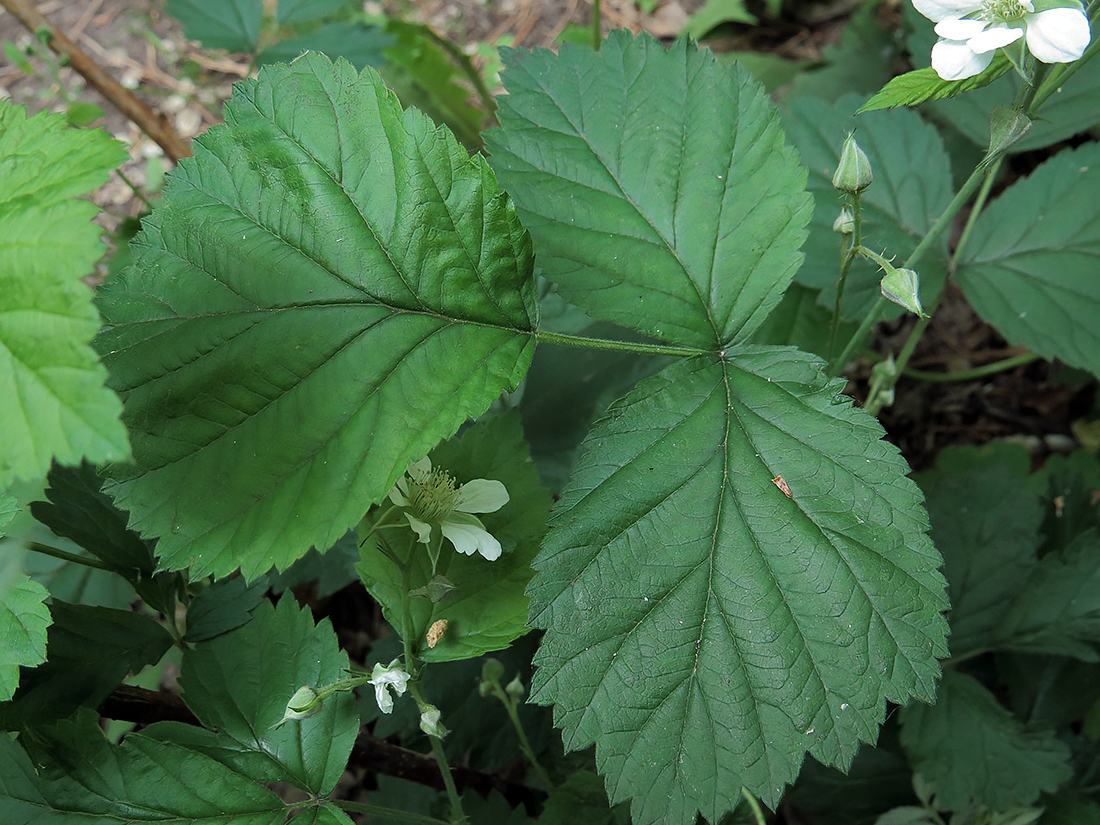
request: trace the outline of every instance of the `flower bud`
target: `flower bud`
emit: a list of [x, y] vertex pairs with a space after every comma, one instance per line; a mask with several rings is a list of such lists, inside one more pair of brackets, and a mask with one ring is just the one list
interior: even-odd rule
[[522, 699], [525, 694], [525, 689], [521, 681], [518, 673], [513, 679], [505, 688], [505, 692], [510, 696], [517, 700]]
[[889, 267], [882, 279], [880, 285], [882, 295], [889, 300], [905, 308], [919, 317], [925, 317], [919, 296], [919, 276], [915, 271], [910, 269]]
[[843, 144], [838, 165], [832, 180], [833, 188], [852, 194], [860, 193], [874, 181], [870, 163], [866, 155], [858, 145], [850, 133]]
[[853, 213], [848, 208], [843, 208], [834, 221], [832, 228], [834, 232], [845, 235], [853, 234], [855, 226]]
[[429, 735], [441, 739], [445, 737], [449, 731], [441, 724], [441, 711], [433, 705], [428, 704], [423, 707], [420, 719], [420, 727], [423, 732]]
[[277, 725], [293, 720], [303, 720], [318, 715], [323, 709], [323, 704], [320, 696], [312, 687], [304, 686], [297, 690], [288, 702], [283, 717]]
[[479, 693], [482, 697], [493, 695], [495, 691], [499, 691], [499, 681], [504, 673], [504, 666], [500, 661], [494, 658], [487, 658], [483, 665], [479, 687]]

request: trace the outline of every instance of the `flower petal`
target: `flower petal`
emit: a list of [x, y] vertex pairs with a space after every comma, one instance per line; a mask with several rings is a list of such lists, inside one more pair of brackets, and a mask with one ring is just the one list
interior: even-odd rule
[[968, 39], [968, 47], [977, 54], [983, 54], [1008, 45], [1014, 42], [1024, 35], [1023, 29], [1019, 28], [1003, 26], [993, 26]]
[[917, 11], [929, 19], [939, 21], [949, 18], [960, 18], [978, 10], [982, 7], [981, 3], [973, 0], [913, 0], [913, 4]]
[[935, 33], [944, 39], [958, 41], [968, 41], [985, 30], [987, 23], [979, 20], [949, 18], [938, 23], [934, 28]]
[[410, 465], [407, 471], [410, 475], [414, 472], [426, 474], [431, 472], [432, 467], [430, 457], [426, 456]]
[[476, 517], [456, 512], [450, 515], [441, 525], [443, 535], [453, 543], [457, 552], [468, 555], [478, 552], [489, 561], [493, 561], [500, 557], [502, 550], [500, 543], [488, 532]]
[[417, 535], [419, 543], [428, 544], [430, 540], [431, 526], [406, 511], [405, 516], [409, 522], [411, 527]]
[[501, 481], [481, 479], [475, 479], [461, 486], [458, 495], [458, 502], [455, 506], [456, 510], [466, 513], [488, 513], [497, 511], [509, 501], [509, 494]]
[[396, 483], [387, 496], [395, 505], [402, 506], [407, 506], [409, 502], [407, 497], [408, 493], [407, 482], [407, 477], [403, 475]]
[[951, 81], [964, 79], [981, 73], [991, 63], [993, 52], [977, 55], [965, 42], [942, 40], [933, 46], [931, 54], [933, 67], [941, 79]]
[[1065, 63], [1080, 59], [1090, 41], [1091, 35], [1088, 17], [1076, 8], [1054, 8], [1027, 17], [1026, 41], [1028, 48], [1037, 59], [1046, 63]]
[[385, 714], [392, 713], [394, 702], [387, 689], [386, 683], [375, 683], [376, 701], [381, 712]]

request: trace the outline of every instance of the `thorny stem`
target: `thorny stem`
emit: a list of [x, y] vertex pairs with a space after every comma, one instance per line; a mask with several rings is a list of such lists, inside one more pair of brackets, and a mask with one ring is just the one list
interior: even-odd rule
[[44, 28], [49, 34], [49, 46], [55, 53], [68, 59], [70, 66], [163, 149], [166, 155], [174, 161], [191, 156], [190, 145], [161, 117], [157, 115], [128, 90], [120, 84], [86, 53], [67, 37], [28, 0], [0, 0], [0, 5], [33, 34]]

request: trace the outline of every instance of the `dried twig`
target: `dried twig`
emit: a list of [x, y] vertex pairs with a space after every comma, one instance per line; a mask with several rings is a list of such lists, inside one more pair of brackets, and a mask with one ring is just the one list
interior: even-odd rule
[[45, 17], [29, 0], [0, 0], [0, 5], [10, 13], [33, 34], [44, 29], [49, 33], [49, 46], [55, 53], [66, 58], [73, 69], [162, 148], [167, 156], [174, 160], [191, 155], [190, 145], [170, 125], [164, 117], [156, 114], [110, 75], [97, 63]]

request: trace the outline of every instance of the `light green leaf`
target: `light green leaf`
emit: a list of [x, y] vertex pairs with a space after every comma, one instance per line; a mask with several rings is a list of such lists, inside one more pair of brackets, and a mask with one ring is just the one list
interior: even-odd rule
[[901, 741], [915, 770], [934, 786], [939, 804], [945, 809], [960, 810], [972, 801], [986, 806], [995, 812], [1032, 804], [1043, 791], [1052, 792], [1071, 776], [1068, 748], [1047, 728], [1026, 726], [1001, 706], [988, 690], [973, 678], [953, 671], [946, 671], [934, 706], [914, 704], [901, 711]]
[[1023, 587], [1019, 588], [1003, 622], [997, 629], [997, 646], [1002, 649], [1070, 656], [1089, 662], [1100, 661], [1095, 645], [1100, 642], [1100, 536], [1093, 530], [1080, 537], [1062, 552], [1048, 554], [1040, 560], [1028, 577]]
[[1100, 181], [1100, 146], [1090, 142], [1076, 150], [1060, 152], [1037, 169], [1030, 177], [1017, 181], [982, 212], [961, 255], [956, 275], [965, 295], [977, 312], [1013, 344], [1022, 345], [1045, 358], [1057, 358], [1100, 376], [1100, 280], [1096, 276], [1096, 260], [1100, 252], [1100, 204], [1095, 197]]
[[915, 106], [928, 101], [947, 99], [988, 85], [1012, 69], [1011, 64], [1002, 52], [998, 51], [989, 66], [978, 74], [962, 80], [952, 81], [942, 80], [933, 68], [917, 69], [891, 79], [888, 83], [857, 110], [857, 114], [881, 109], [905, 106]]
[[353, 4], [356, 0], [278, 0], [276, 18], [280, 24], [291, 24], [305, 22], [318, 19], [339, 8]]
[[[901, 264], [953, 198], [949, 161], [935, 128], [921, 120], [915, 112], [903, 110], [871, 113], [857, 118], [851, 114], [859, 100], [849, 95], [833, 105], [810, 99], [793, 100], [783, 124], [809, 170], [809, 187], [816, 203], [805, 248], [806, 260], [797, 276], [798, 282], [821, 291], [819, 301], [831, 312], [834, 307], [841, 237], [831, 228], [843, 205], [841, 194], [832, 187], [832, 177], [839, 161], [841, 145], [852, 131], [870, 161], [876, 179], [861, 195], [864, 244]], [[861, 320], [881, 295], [878, 267], [870, 261], [859, 257], [850, 268], [841, 315], [846, 320]], [[944, 237], [935, 243], [918, 266], [924, 303], [930, 304], [943, 282], [948, 241]], [[892, 307], [888, 313], [901, 314]]]
[[0, 445], [0, 489], [6, 489], [14, 478], [34, 479], [45, 475], [53, 458], [72, 465], [85, 457], [94, 461], [123, 459], [129, 454], [126, 431], [119, 419], [119, 399], [103, 386], [107, 375], [88, 344], [101, 324], [89, 288], [81, 281], [104, 251], [99, 229], [89, 221], [98, 211], [91, 202], [77, 198], [107, 180], [108, 172], [128, 157], [123, 147], [102, 131], [69, 129], [62, 115], [41, 114], [27, 120], [25, 110], [0, 99], [0, 416], [5, 434]]
[[[499, 511], [477, 515], [488, 531], [502, 544], [503, 555], [491, 563], [478, 554], [461, 555], [444, 539], [437, 570], [456, 586], [440, 603], [423, 596], [412, 600], [412, 619], [418, 637], [411, 640], [418, 656], [425, 661], [443, 661], [473, 657], [504, 648], [527, 631], [528, 600], [523, 591], [533, 574], [530, 566], [545, 532], [551, 497], [549, 490], [539, 486], [536, 470], [528, 453], [518, 415], [511, 414], [470, 427], [461, 437], [442, 444], [430, 453], [433, 466], [448, 471], [459, 484], [478, 478], [501, 480], [511, 499]], [[396, 566], [379, 550], [368, 542], [356, 567], [370, 594], [381, 603], [385, 615], [394, 627], [401, 628], [402, 578]], [[426, 546], [416, 543], [413, 530], [385, 531], [393, 552], [405, 559], [412, 552], [419, 562], [413, 567], [410, 590], [425, 587], [433, 575]], [[448, 628], [434, 649], [426, 646], [423, 633], [437, 620], [448, 620]]]
[[34, 667], [45, 660], [46, 652], [47, 629], [50, 623], [50, 613], [44, 602], [50, 595], [44, 586], [19, 573], [11, 579], [0, 582], [0, 701], [10, 700], [19, 683], [20, 667]]
[[615, 30], [597, 51], [565, 43], [557, 56], [542, 50], [508, 53], [502, 79], [510, 94], [499, 99], [501, 128], [486, 134], [492, 163], [533, 235], [545, 277], [558, 283], [561, 294], [592, 315], [678, 344], [710, 349], [746, 340], [778, 302], [802, 257], [798, 252], [810, 213], [804, 173], [784, 139], [774, 107], [762, 89], [740, 66], [723, 67], [709, 52], [679, 40], [668, 51], [652, 37]]
[[69, 604], [55, 600], [50, 606], [51, 624], [47, 636], [48, 661], [33, 670], [24, 672], [19, 689], [11, 703], [0, 707], [0, 729], [19, 730], [26, 726], [42, 725], [68, 716], [80, 706], [96, 707], [132, 672], [139, 672], [145, 665], [157, 662], [173, 643], [166, 630], [151, 617], [123, 610]]
[[688, 20], [684, 30], [684, 34], [697, 39], [701, 39], [713, 29], [724, 23], [731, 22], [754, 24], [758, 22], [757, 18], [747, 10], [744, 0], [706, 0], [702, 7], [695, 11]]
[[387, 62], [383, 51], [393, 44], [393, 38], [377, 26], [368, 26], [360, 23], [337, 22], [326, 25], [315, 31], [275, 43], [260, 52], [254, 62], [257, 67], [274, 63], [291, 61], [307, 50], [321, 52], [331, 59], [344, 58], [359, 70], [369, 66], [380, 68]]
[[1001, 444], [979, 448], [967, 447], [944, 449], [937, 458], [937, 468], [916, 478], [926, 494], [933, 539], [944, 558], [944, 571], [950, 587], [951, 613], [950, 647], [953, 656], [962, 656], [991, 648], [1018, 591], [1026, 584], [1035, 564], [1044, 509], [1038, 496], [1026, 489], [1030, 460], [1025, 449], [1017, 445]]
[[183, 24], [185, 37], [198, 41], [206, 48], [220, 48], [232, 51], [256, 51], [263, 14], [263, 0], [167, 0], [167, 12]]
[[132, 514], [131, 526], [147, 536], [160, 536], [157, 552], [168, 569], [192, 566], [192, 575], [227, 576], [239, 566], [247, 577], [287, 566], [313, 546], [329, 547], [386, 494], [406, 467], [520, 381], [531, 359], [535, 306], [530, 242], [488, 168], [415, 110], [403, 111], [372, 69], [358, 75], [348, 64], [310, 53], [289, 65], [266, 66], [255, 81], [239, 82], [225, 112], [227, 123], [204, 134], [170, 179], [163, 208], [148, 219], [134, 243], [136, 265], [98, 290], [108, 324], [98, 341], [125, 404], [137, 466], [116, 468], [112, 496]]
[[343, 772], [359, 726], [351, 694], [341, 692], [328, 699], [319, 715], [277, 726], [292, 695], [302, 686], [317, 688], [345, 679], [348, 662], [327, 622], [316, 626], [309, 612], [299, 608], [291, 595], [282, 597], [277, 608], [265, 601], [255, 610], [252, 621], [240, 629], [185, 651], [179, 682], [183, 698], [202, 722], [238, 743], [249, 756], [267, 759], [265, 775], [254, 777], [261, 781], [289, 781], [316, 795], [328, 795]]
[[273, 792], [202, 754], [155, 740], [156, 724], [141, 734], [130, 734], [119, 747], [110, 745], [96, 725], [94, 716], [84, 716], [79, 724], [67, 723], [54, 728], [51, 742], [35, 736], [34, 762], [10, 737], [0, 735], [0, 820], [9, 825], [131, 825], [172, 821], [214, 825], [282, 825], [288, 810]]
[[642, 382], [611, 410], [586, 441], [590, 448], [556, 507], [531, 586], [531, 622], [548, 630], [535, 661], [534, 701], [553, 703], [567, 750], [596, 743], [596, 758], [613, 804], [632, 796], [635, 823], [693, 823], [697, 811], [713, 822], [738, 804], [742, 784], [773, 807], [808, 753], [823, 763], [847, 767], [862, 741], [874, 741], [888, 700], [932, 699], [947, 626], [940, 613], [947, 605], [939, 558], [927, 536], [920, 496], [895, 448], [882, 442], [878, 422], [839, 398], [842, 382], [824, 378], [821, 361], [792, 349], [744, 347], [719, 360], [710, 355], [685, 360]]

